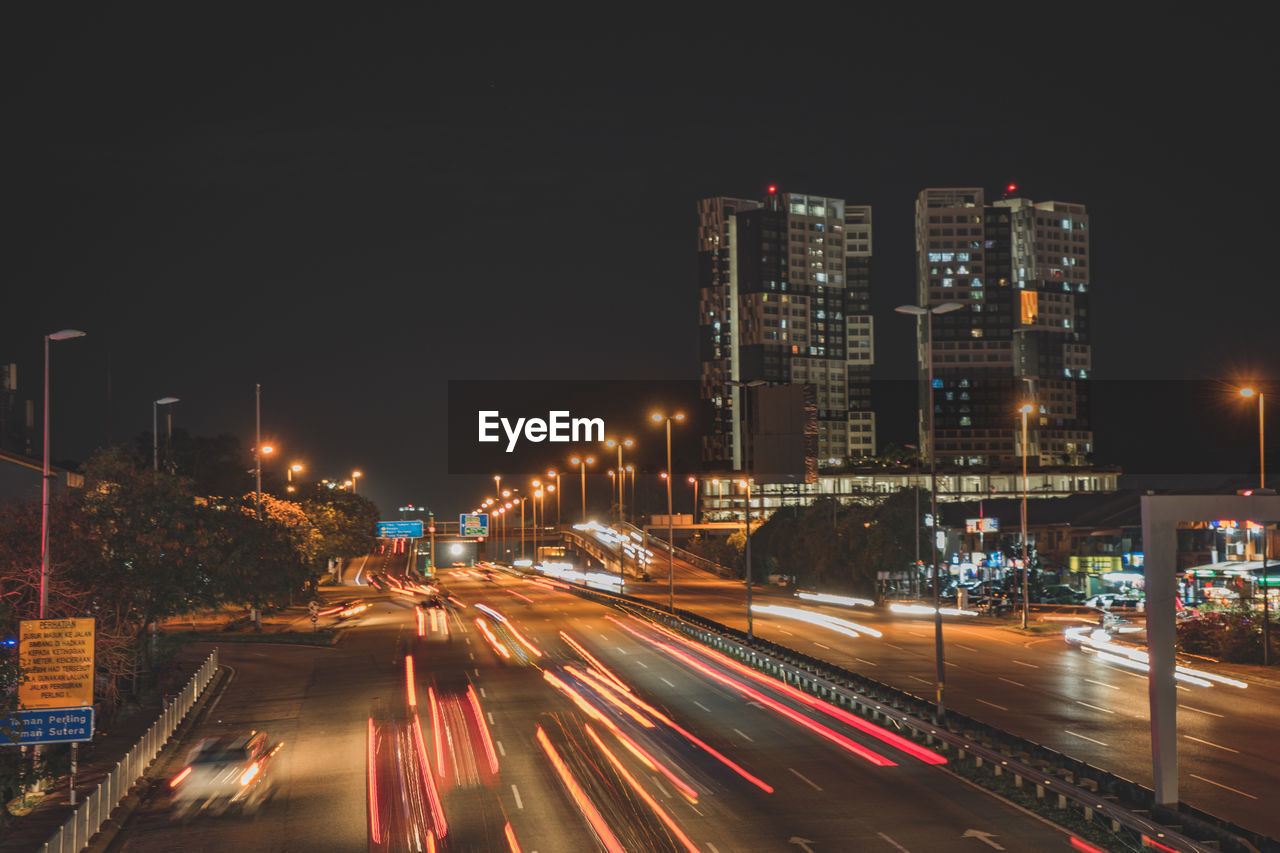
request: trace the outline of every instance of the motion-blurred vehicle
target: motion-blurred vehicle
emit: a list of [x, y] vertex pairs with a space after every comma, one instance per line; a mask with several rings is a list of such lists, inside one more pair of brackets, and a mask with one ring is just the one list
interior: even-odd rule
[[173, 817], [182, 818], [196, 812], [219, 814], [236, 807], [247, 814], [255, 812], [274, 792], [274, 779], [271, 770], [272, 760], [283, 746], [283, 742], [271, 744], [265, 732], [252, 731], [247, 734], [233, 735], [204, 739], [191, 750], [184, 767], [170, 782]]
[[1039, 603], [1052, 604], [1079, 604], [1085, 601], [1084, 593], [1077, 591], [1064, 583], [1045, 586], [1039, 598]]

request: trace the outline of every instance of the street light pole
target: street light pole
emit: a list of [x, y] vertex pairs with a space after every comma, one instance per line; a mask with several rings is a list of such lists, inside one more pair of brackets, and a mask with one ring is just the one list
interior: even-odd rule
[[936, 448], [935, 444], [933, 392], [934, 388], [932, 334], [932, 318], [935, 313], [945, 313], [961, 309], [963, 305], [956, 302], [945, 302], [932, 306], [903, 305], [895, 308], [896, 312], [924, 317], [926, 326], [924, 354], [927, 359], [927, 386], [925, 398], [928, 408], [928, 448], [930, 455], [931, 479], [931, 509], [933, 524], [931, 529], [932, 545], [932, 580], [934, 601], [936, 676], [936, 705], [935, 724], [945, 725], [945, 670], [943, 652], [943, 640], [940, 604], [940, 583], [938, 534], [940, 526], [937, 510]]
[[156, 472], [159, 471], [158, 448], [158, 407], [161, 405], [168, 405], [174, 403], [179, 402], [179, 398], [167, 396], [153, 401], [153, 467]]
[[72, 329], [66, 329], [49, 334], [44, 337], [44, 384], [43, 442], [42, 509], [41, 536], [41, 572], [39, 618], [45, 619], [47, 606], [49, 563], [49, 549], [48, 545], [51, 473], [50, 438], [50, 342], [70, 339], [84, 336], [85, 332]]
[[745, 479], [739, 482], [745, 490], [744, 518], [745, 522], [745, 537], [744, 552], [746, 568], [747, 633], [748, 642], [753, 639], [752, 586], [752, 570], [750, 545], [751, 537], [751, 484], [749, 479]]
[[1027, 542], [1027, 470], [1028, 448], [1028, 416], [1032, 409], [1031, 404], [1025, 404], [1018, 409], [1021, 414], [1022, 458], [1021, 536], [1022, 582], [1022, 596], [1023, 602], [1021, 626], [1024, 630], [1028, 627], [1029, 599], [1028, 577], [1029, 573]]
[[653, 413], [650, 419], [656, 423], [665, 421], [667, 466], [666, 474], [668, 545], [669, 603], [669, 611], [674, 613], [674, 538], [673, 515], [672, 482], [673, 478], [671, 444], [671, 421], [683, 422], [685, 416], [682, 412], [669, 416], [662, 413]]
[[262, 517], [261, 502], [261, 456], [262, 455], [260, 405], [261, 387], [260, 383], [256, 383], [255, 388], [255, 499], [256, 517], [260, 521]]

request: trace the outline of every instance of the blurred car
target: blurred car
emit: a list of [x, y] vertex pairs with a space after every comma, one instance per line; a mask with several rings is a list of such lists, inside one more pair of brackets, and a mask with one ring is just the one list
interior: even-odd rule
[[252, 731], [247, 734], [205, 738], [190, 751], [184, 767], [170, 782], [173, 816], [180, 819], [198, 811], [220, 814], [232, 808], [238, 808], [246, 813], [253, 813], [270, 797], [274, 789], [274, 777], [271, 771], [272, 760], [284, 745], [270, 743], [265, 732]]
[[1079, 604], [1085, 602], [1085, 595], [1066, 584], [1055, 584], [1044, 587], [1039, 599], [1040, 603], [1055, 604]]

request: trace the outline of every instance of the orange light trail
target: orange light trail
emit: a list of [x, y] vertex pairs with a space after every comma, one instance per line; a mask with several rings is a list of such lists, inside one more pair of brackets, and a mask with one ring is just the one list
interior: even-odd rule
[[367, 767], [369, 806], [370, 824], [370, 832], [373, 843], [381, 844], [381, 831], [377, 790], [376, 767], [375, 735], [373, 718], [371, 716], [368, 721], [367, 736]]
[[498, 760], [487, 724], [473, 686], [468, 685], [467, 692], [469, 701], [475, 715], [492, 772], [496, 774], [499, 768]]
[[437, 769], [442, 781], [447, 780], [443, 743], [440, 726], [440, 710], [433, 687], [429, 687], [428, 694], [433, 734], [433, 740], [437, 761]]
[[175, 787], [191, 774], [193, 767], [189, 765], [185, 768], [169, 782], [171, 788]]
[[657, 709], [632, 694], [618, 694], [635, 704], [683, 736], [692, 743], [705, 751], [750, 782], [768, 793], [774, 793], [773, 787], [762, 781], [682, 727]]
[[465, 609], [468, 605], [461, 600], [453, 596], [448, 596], [448, 600], [457, 606]]
[[594, 657], [580, 644], [564, 631], [560, 630], [560, 635], [565, 641], [607, 679], [623, 691], [630, 692], [630, 688]]
[[442, 805], [438, 791], [430, 771], [430, 764], [424, 741], [419, 715], [415, 712], [412, 725], [415, 745], [417, 750], [421, 775], [427, 791], [429, 804], [432, 813], [433, 827], [440, 838], [444, 838], [447, 833], [447, 826]]
[[626, 734], [611, 720], [606, 717], [579, 693], [552, 673], [544, 671], [544, 679], [566, 694], [589, 716], [602, 724], [647, 768], [663, 775], [692, 803], [697, 803], [697, 792], [677, 776], [661, 762]]
[[522, 853], [521, 849], [514, 834], [513, 830], [509, 822], [507, 822], [504, 828], [504, 834], [509, 845], [510, 853]]
[[542, 657], [542, 652], [528, 640], [508, 621], [504, 621], [504, 625], [511, 634], [536, 657]]
[[588, 735], [624, 779], [636, 792], [659, 818], [670, 829], [685, 848], [693, 853], [700, 853], [699, 849], [690, 840], [665, 810], [641, 787], [637, 781], [627, 770], [621, 762], [607, 747], [591, 727], [587, 724], [585, 728]]
[[654, 723], [634, 709], [614, 697], [615, 690], [602, 680], [585, 673], [579, 671], [571, 665], [567, 665], [563, 668], [576, 678], [592, 687], [600, 697], [631, 718], [645, 728], [654, 728]]
[[536, 729], [536, 736], [556, 771], [577, 805], [592, 827], [601, 843], [609, 853], [625, 853], [624, 849], [568, 769], [541, 726]]
[[776, 680], [718, 652], [688, 641], [678, 635], [672, 635], [687, 647], [718, 663], [752, 680], [783, 693], [794, 700], [837, 719], [856, 729], [904, 752], [928, 764], [938, 765], [948, 763], [945, 757], [902, 736], [879, 727], [843, 709], [824, 702], [790, 685]]
[[513, 590], [507, 589], [505, 591], [529, 603], [533, 603], [533, 599], [526, 596]]
[[897, 766], [895, 762], [856, 743], [848, 738], [784, 705], [743, 683], [714, 670], [676, 648], [633, 631], [628, 626], [622, 625], [626, 630], [683, 662], [688, 666], [756, 701], [850, 752], [877, 766]]
[[474, 621], [486, 639], [496, 652], [504, 659], [510, 659], [510, 653], [505, 647], [494, 635], [483, 618], [477, 617]]
[[411, 710], [416, 709], [417, 704], [415, 680], [414, 675], [414, 661], [412, 655], [405, 655], [406, 682], [406, 689], [408, 706]]

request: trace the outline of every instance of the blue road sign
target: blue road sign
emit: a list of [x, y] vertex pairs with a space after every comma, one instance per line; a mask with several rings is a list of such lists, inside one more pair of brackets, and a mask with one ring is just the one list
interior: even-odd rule
[[376, 535], [380, 538], [423, 538], [423, 521], [388, 521], [378, 522], [376, 526], [377, 530]]
[[488, 536], [489, 516], [486, 512], [477, 514], [460, 514], [460, 534], [465, 537], [483, 537]]
[[[18, 710], [3, 723], [4, 731], [0, 731], [0, 745], [18, 746], [32, 744], [76, 742], [92, 740], [94, 728], [94, 709], [89, 707]], [[18, 740], [10, 739], [15, 734]]]

